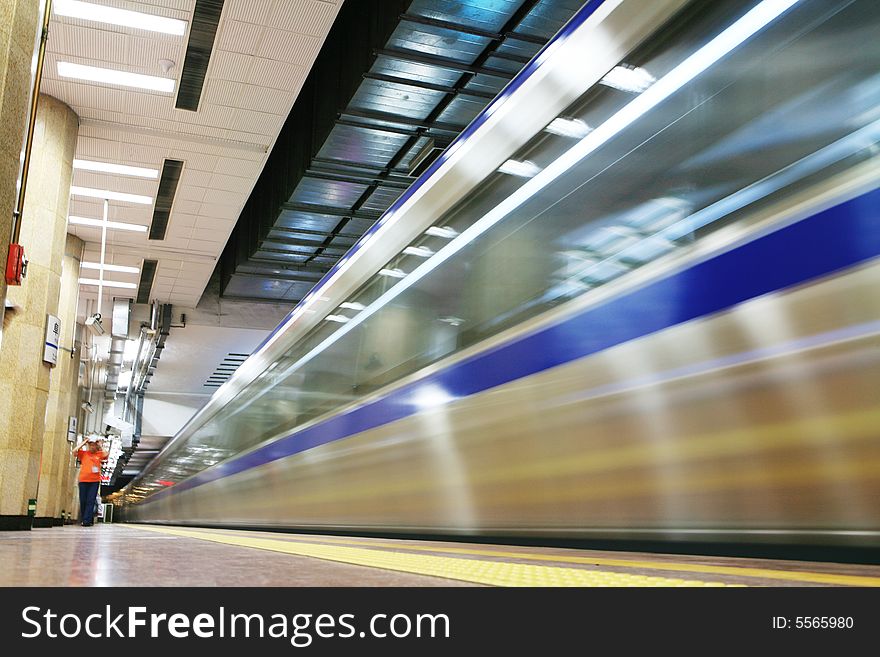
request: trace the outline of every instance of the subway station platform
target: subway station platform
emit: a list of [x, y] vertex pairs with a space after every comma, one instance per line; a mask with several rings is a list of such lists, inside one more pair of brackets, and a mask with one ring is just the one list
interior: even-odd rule
[[1, 586], [288, 586], [581, 586], [639, 587], [650, 586], [702, 587], [707, 586], [880, 586], [880, 566], [793, 561], [603, 551], [448, 542], [139, 525], [100, 525], [88, 528], [73, 526], [0, 534], [0, 559], [11, 566], [0, 572]]

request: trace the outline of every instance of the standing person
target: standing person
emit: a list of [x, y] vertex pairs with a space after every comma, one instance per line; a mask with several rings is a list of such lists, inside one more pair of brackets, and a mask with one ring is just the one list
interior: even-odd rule
[[[81, 464], [79, 478], [80, 513], [82, 526], [92, 526], [93, 522], [96, 504], [96, 499], [101, 479], [101, 463], [108, 459], [108, 454], [103, 451], [99, 438], [92, 437], [85, 440], [77, 446], [77, 458]], [[86, 449], [82, 449], [85, 445], [89, 445]]]

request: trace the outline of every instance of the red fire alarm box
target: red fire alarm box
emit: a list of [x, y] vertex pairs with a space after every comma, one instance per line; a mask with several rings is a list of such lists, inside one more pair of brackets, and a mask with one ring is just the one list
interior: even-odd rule
[[25, 256], [23, 247], [18, 244], [10, 244], [7, 258], [5, 278], [8, 285], [15, 286], [21, 285], [22, 279], [26, 274], [27, 262]]

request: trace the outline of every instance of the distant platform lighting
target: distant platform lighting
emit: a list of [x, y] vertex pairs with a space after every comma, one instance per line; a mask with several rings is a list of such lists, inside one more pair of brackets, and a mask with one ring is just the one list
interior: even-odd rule
[[425, 232], [426, 235], [448, 239], [454, 239], [459, 233], [453, 229], [448, 227], [443, 227], [433, 226], [428, 228]]
[[530, 178], [540, 173], [541, 169], [534, 163], [528, 160], [520, 161], [510, 159], [498, 168], [499, 172], [519, 177]]
[[427, 258], [433, 255], [434, 251], [427, 247], [421, 246], [411, 246], [404, 249], [403, 254], [407, 255], [411, 255], [419, 257], [423, 257]]
[[592, 128], [580, 119], [559, 117], [551, 122], [545, 129], [548, 132], [560, 136], [579, 139], [584, 137], [591, 132]]
[[600, 82], [605, 85], [624, 91], [634, 93], [641, 93], [650, 87], [657, 79], [643, 68], [620, 65], [613, 68]]

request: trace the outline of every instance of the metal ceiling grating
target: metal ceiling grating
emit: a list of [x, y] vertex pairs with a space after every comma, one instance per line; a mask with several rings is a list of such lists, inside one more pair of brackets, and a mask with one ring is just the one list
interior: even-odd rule
[[146, 304], [150, 302], [150, 295], [158, 264], [158, 260], [148, 259], [143, 261], [140, 278], [137, 290], [136, 303], [141, 304]]
[[[581, 6], [581, 0], [363, 0], [344, 4], [233, 232], [219, 264], [223, 297], [299, 301], [311, 287], [308, 281], [333, 265], [344, 253], [430, 164]], [[285, 268], [295, 268], [295, 283]]]
[[223, 358], [212, 373], [207, 377], [203, 387], [219, 387], [232, 376], [237, 369], [242, 365], [249, 355], [240, 353], [230, 352]]
[[181, 74], [175, 108], [197, 112], [201, 97], [218, 25], [224, 4], [224, 0], [196, 0], [185, 57], [184, 64]]
[[183, 161], [170, 159], [165, 159], [162, 170], [157, 194], [155, 202], [149, 237], [150, 240], [164, 240], [172, 207], [183, 166]]

